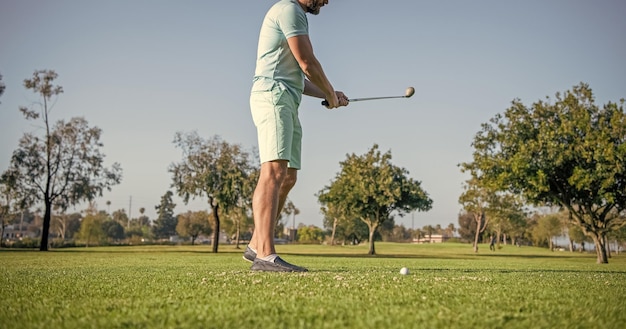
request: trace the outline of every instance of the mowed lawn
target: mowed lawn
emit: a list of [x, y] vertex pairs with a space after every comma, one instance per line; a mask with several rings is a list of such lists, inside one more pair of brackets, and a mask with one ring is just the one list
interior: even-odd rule
[[[0, 251], [0, 328], [494, 328], [626, 328], [626, 257], [622, 254], [612, 256], [609, 264], [597, 265], [594, 254], [554, 252], [539, 248], [506, 246], [494, 253], [484, 244], [476, 255], [469, 244], [410, 245], [406, 244], [376, 243], [377, 256], [367, 256], [367, 246], [327, 246], [281, 245], [277, 250], [287, 260], [309, 268], [309, 273], [259, 273], [249, 271], [250, 264], [242, 260], [240, 251], [229, 245], [221, 246], [219, 254], [210, 253], [210, 246], [149, 246], [63, 249], [44, 253], [33, 251]], [[411, 274], [404, 276], [399, 273], [401, 267], [408, 267]]]

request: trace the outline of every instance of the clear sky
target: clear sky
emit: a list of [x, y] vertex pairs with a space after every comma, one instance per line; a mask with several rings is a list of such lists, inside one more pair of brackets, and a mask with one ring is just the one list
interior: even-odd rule
[[[406, 88], [413, 85], [417, 91], [412, 98], [352, 103], [349, 107], [328, 111], [316, 99], [306, 98], [301, 107], [301, 120], [304, 126], [303, 167], [290, 198], [301, 211], [295, 222], [323, 226], [315, 194], [334, 178], [347, 154], [363, 154], [376, 142], [383, 151], [391, 150], [394, 164], [406, 168], [434, 200], [433, 210], [396, 220], [408, 227], [414, 226], [458, 224], [459, 198], [465, 178], [456, 165], [471, 160], [471, 143], [481, 124], [505, 110], [516, 97], [528, 105], [584, 82], [590, 84], [599, 105], [626, 97], [626, 4], [623, 0], [429, 1], [401, 0], [331, 0], [318, 16], [308, 16], [314, 51], [334, 86], [352, 98], [403, 94]], [[0, 100], [0, 171], [5, 171], [21, 135], [41, 128], [24, 119], [17, 109], [37, 101], [36, 95], [24, 89], [21, 83], [38, 69], [54, 69], [60, 76], [55, 82], [65, 88], [52, 111], [53, 121], [81, 116], [102, 129], [106, 166], [118, 161], [124, 170], [122, 183], [96, 201], [100, 209], [106, 209], [106, 200], [112, 201], [111, 211], [130, 208], [133, 218], [143, 206], [151, 219], [155, 218], [154, 208], [171, 185], [168, 165], [183, 158], [172, 142], [175, 133], [196, 131], [206, 139], [216, 135], [251, 150], [256, 146], [256, 136], [248, 105], [259, 27], [264, 15], [275, 0], [181, 1], [149, 0], [54, 0], [0, 0], [0, 73], [7, 88]], [[178, 198], [175, 212], [207, 209], [206, 200], [196, 200], [187, 206]]]

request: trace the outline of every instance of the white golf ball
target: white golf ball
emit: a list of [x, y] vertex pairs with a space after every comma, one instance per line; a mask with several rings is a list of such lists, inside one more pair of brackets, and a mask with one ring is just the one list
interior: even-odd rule
[[401, 267], [400, 274], [404, 275], [408, 275], [409, 273], [409, 269], [405, 267], [403, 267], [402, 269]]

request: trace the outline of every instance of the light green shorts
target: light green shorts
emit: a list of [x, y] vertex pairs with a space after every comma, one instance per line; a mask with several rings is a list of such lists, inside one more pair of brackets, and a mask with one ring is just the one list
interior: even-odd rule
[[302, 128], [298, 116], [299, 99], [295, 99], [280, 83], [274, 83], [264, 88], [256, 85], [251, 92], [250, 103], [252, 117], [257, 130], [259, 153], [261, 163], [276, 160], [288, 160], [288, 168], [301, 169], [301, 163]]

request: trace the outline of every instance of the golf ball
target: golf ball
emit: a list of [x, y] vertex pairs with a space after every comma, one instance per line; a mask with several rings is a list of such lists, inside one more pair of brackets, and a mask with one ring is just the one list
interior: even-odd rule
[[409, 273], [409, 269], [405, 267], [403, 267], [402, 269], [401, 267], [400, 274], [404, 275], [408, 275]]

